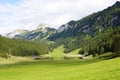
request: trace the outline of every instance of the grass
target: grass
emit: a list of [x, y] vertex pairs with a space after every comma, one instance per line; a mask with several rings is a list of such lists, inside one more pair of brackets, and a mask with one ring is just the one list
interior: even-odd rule
[[10, 58], [6, 58], [8, 59], [2, 58], [0, 56], [0, 65], [7, 64], [11, 64], [19, 62], [23, 61], [21, 62], [28, 61], [33, 61], [33, 58], [31, 57], [19, 57], [13, 56]]
[[77, 49], [73, 51], [67, 54], [77, 55], [78, 55], [78, 54], [81, 49]]
[[[51, 57], [55, 60], [63, 60], [65, 56], [76, 55], [78, 55], [80, 49], [77, 49], [73, 51], [66, 54], [65, 52], [64, 54], [64, 46], [62, 46], [64, 45], [60, 46], [54, 49], [53, 52], [51, 52], [49, 53]], [[78, 59], [77, 57], [76, 59]]]
[[120, 80], [120, 58], [114, 58], [116, 59], [104, 60], [98, 60], [80, 61], [45, 61], [27, 62], [23, 62], [15, 64], [1, 65], [0, 68], [0, 80]]
[[64, 51], [64, 47], [63, 46], [59, 46], [59, 47], [53, 50], [53, 52], [49, 53], [52, 58], [56, 60], [60, 60], [64, 58], [65, 53], [62, 51]]

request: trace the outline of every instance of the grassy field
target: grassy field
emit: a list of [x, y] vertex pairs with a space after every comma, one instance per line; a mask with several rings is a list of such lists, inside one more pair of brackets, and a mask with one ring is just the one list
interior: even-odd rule
[[120, 80], [120, 58], [114, 58], [116, 59], [104, 60], [98, 60], [80, 61], [44, 61], [28, 62], [24, 62], [13, 64], [4, 65], [0, 65], [0, 80]]

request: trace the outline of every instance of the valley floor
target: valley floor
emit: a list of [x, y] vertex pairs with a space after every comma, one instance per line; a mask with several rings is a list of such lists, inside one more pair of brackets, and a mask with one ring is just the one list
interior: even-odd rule
[[116, 59], [104, 60], [98, 60], [80, 61], [69, 61], [71, 60], [65, 61], [43, 61], [25, 62], [20, 62], [12, 64], [0, 65], [0, 80], [120, 80], [120, 75], [119, 77], [120, 71], [120, 58], [114, 58]]

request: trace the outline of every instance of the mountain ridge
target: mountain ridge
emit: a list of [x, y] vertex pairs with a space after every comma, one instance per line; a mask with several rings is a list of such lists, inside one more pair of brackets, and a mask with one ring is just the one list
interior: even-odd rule
[[[115, 34], [119, 33], [118, 34], [119, 36], [120, 19], [120, 3], [118, 0], [115, 4], [101, 11], [94, 13], [82, 18], [82, 19], [75, 21], [71, 21], [66, 24], [63, 25], [59, 28], [58, 27], [58, 32], [57, 32], [49, 37], [48, 36], [48, 40], [53, 41], [56, 43], [49, 45], [54, 47], [51, 50], [61, 45], [64, 45], [64, 52], [67, 53], [68, 53], [74, 50], [81, 48], [83, 49], [83, 52], [80, 51], [80, 53], [84, 54], [82, 53], [91, 54], [95, 53], [96, 56], [96, 53], [101, 54], [104, 52], [113, 51], [115, 51], [113, 45], [114, 47], [114, 43], [117, 43], [119, 46], [119, 42], [115, 42], [116, 38], [114, 36], [118, 37]], [[62, 29], [62, 30], [59, 31], [59, 29]], [[116, 39], [119, 40], [119, 37]], [[119, 30], [116, 30], [117, 29]]]
[[[115, 4], [101, 11], [94, 13], [82, 18], [82, 19], [75, 21], [73, 20], [67, 23], [60, 26], [57, 30], [53, 28], [45, 27], [47, 25], [41, 24], [43, 25], [41, 29], [41, 27], [39, 28], [38, 26], [37, 30], [33, 30], [29, 32], [25, 35], [21, 37], [21, 35], [19, 38], [19, 35], [16, 35], [15, 38], [26, 39], [26, 40], [41, 41], [51, 42], [48, 44], [49, 50], [49, 51], [53, 51], [53, 49], [62, 45], [63, 45], [65, 49], [64, 50], [65, 53], [68, 53], [74, 50], [82, 48], [81, 50], [83, 51], [83, 52], [78, 52], [83, 54], [84, 51], [85, 55], [86, 54], [93, 54], [93, 56], [97, 54], [98, 55], [109, 51], [110, 52], [114, 52], [116, 51], [114, 47], [116, 47], [113, 45], [120, 46], [115, 44], [119, 44], [119, 39], [120, 41], [118, 34], [119, 36], [120, 24], [120, 3], [118, 0]], [[119, 51], [120, 49], [118, 49], [118, 53]]]
[[[7, 37], [12, 38], [20, 39], [33, 40], [43, 39], [48, 37], [49, 35], [53, 34], [56, 30], [56, 29], [48, 27], [47, 24], [43, 23], [41, 23], [36, 29], [29, 31], [28, 31], [25, 33], [19, 32], [19, 31], [23, 31], [21, 30], [17, 31], [19, 30], [17, 30], [9, 33], [8, 32]], [[18, 33], [17, 34], [13, 35], [13, 32], [14, 33]], [[10, 37], [12, 34], [13, 36], [11, 37]]]
[[[112, 26], [112, 27], [116, 27], [116, 26], [120, 25], [120, 3], [118, 0], [115, 4], [101, 11], [99, 11], [95, 13], [94, 13], [82, 18], [82, 19], [75, 21], [73, 20], [68, 22], [68, 23], [61, 25], [58, 29], [50, 28], [46, 25], [48, 24], [43, 23], [38, 26], [37, 29], [30, 31], [27, 33], [26, 32], [26, 36], [23, 36], [21, 37], [22, 33], [16, 35], [12, 38], [24, 38], [22, 39], [33, 40], [34, 38], [38, 39], [41, 39], [41, 34], [46, 33], [44, 34], [48, 34], [45, 36], [44, 37], [48, 36], [47, 37], [47, 39], [51, 41], [53, 41], [60, 38], [70, 37], [73, 36], [73, 37], [75, 36], [79, 36], [83, 34], [88, 34], [93, 36], [96, 33], [103, 30], [104, 28]], [[33, 37], [33, 38], [29, 36], [33, 36], [35, 33], [36, 37]], [[49, 31], [50, 29], [51, 31], [51, 32]]]
[[[59, 37], [56, 36], [64, 37], [63, 38], [71, 36], [79, 36], [79, 33], [83, 33], [87, 34], [85, 33], [92, 35], [94, 35], [96, 32], [101, 31], [105, 28], [108, 27], [112, 27], [110, 26], [115, 27], [119, 25], [120, 25], [120, 3], [118, 0], [115, 4], [101, 11], [94, 13], [82, 18], [82, 19], [75, 21], [71, 21], [66, 24], [59, 27], [56, 33], [57, 34], [55, 34], [50, 37], [49, 36], [49, 40], [55, 40]], [[67, 34], [66, 36], [62, 36], [65, 34]], [[67, 24], [72, 23], [69, 25]], [[63, 30], [60, 30], [61, 29]]]

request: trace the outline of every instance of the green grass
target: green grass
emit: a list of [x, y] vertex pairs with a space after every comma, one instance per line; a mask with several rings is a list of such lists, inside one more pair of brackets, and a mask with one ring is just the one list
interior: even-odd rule
[[114, 58], [116, 59], [104, 60], [98, 60], [80, 61], [45, 61], [27, 62], [23, 62], [15, 64], [1, 65], [0, 66], [0, 80], [120, 80], [120, 58]]
[[70, 54], [77, 55], [81, 49], [77, 49], [73, 51], [69, 53], [67, 54]]
[[59, 46], [59, 47], [53, 50], [53, 52], [49, 53], [53, 59], [58, 60], [64, 59], [65, 52], [64, 54], [63, 50], [64, 52], [64, 47], [63, 46]]
[[62, 46], [64, 45], [60, 46], [54, 49], [53, 52], [51, 52], [49, 53], [51, 57], [55, 60], [63, 60], [65, 56], [72, 55], [78, 55], [80, 49], [77, 49], [73, 51], [66, 54], [65, 52], [64, 54], [64, 46]]

